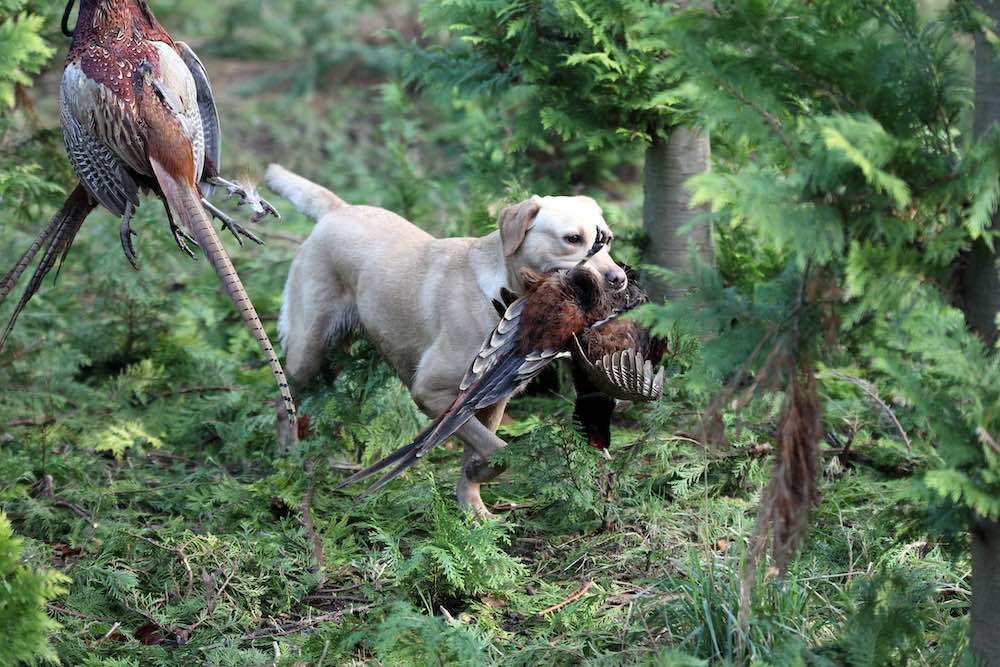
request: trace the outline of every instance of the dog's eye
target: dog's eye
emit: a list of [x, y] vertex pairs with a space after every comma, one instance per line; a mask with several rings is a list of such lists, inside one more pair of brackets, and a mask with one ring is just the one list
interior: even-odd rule
[[583, 241], [583, 237], [579, 234], [571, 234], [563, 237], [564, 241], [572, 245], [580, 245]]

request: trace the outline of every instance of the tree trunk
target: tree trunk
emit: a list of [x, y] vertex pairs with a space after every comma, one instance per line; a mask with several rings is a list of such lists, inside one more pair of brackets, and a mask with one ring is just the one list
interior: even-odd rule
[[[963, 309], [970, 326], [984, 337], [992, 347], [997, 338], [995, 316], [1000, 310], [1000, 276], [997, 271], [995, 254], [982, 242], [977, 242], [967, 256], [962, 278]], [[1000, 71], [993, 50], [981, 33], [977, 33], [975, 39], [975, 98], [974, 137], [981, 137], [995, 122], [1000, 121]], [[983, 0], [980, 4], [982, 10], [987, 13], [996, 21], [1000, 20], [1000, 0]], [[992, 226], [996, 230], [1000, 225], [1000, 216], [995, 216]]]
[[970, 643], [973, 653], [989, 667], [1000, 667], [1000, 593], [1000, 523], [982, 519], [972, 529], [972, 601], [970, 613]]
[[[705, 220], [696, 224], [685, 233], [680, 231], [694, 219], [705, 212], [705, 207], [689, 208], [690, 195], [683, 185], [691, 176], [710, 170], [710, 141], [708, 135], [679, 126], [672, 129], [669, 138], [655, 140], [647, 150], [645, 159], [643, 220], [647, 243], [643, 258], [645, 262], [676, 271], [688, 268], [689, 244], [695, 244], [703, 261], [713, 262], [710, 226]], [[646, 276], [644, 286], [654, 299], [671, 298], [680, 294], [680, 288]]]
[[[970, 645], [972, 653], [990, 667], [1000, 667], [1000, 522], [979, 517], [972, 528], [972, 602], [970, 612]], [[992, 346], [997, 340], [996, 316], [1000, 309], [1000, 275], [997, 270], [997, 257], [983, 242], [977, 242], [967, 257], [960, 277], [963, 310], [968, 324]], [[983, 35], [977, 33], [975, 48], [975, 102], [974, 135], [978, 138], [1000, 119], [1000, 68], [991, 47]], [[1000, 0], [980, 0], [980, 8], [996, 22], [1000, 22]], [[993, 218], [992, 228], [1000, 228], [1000, 214]]]

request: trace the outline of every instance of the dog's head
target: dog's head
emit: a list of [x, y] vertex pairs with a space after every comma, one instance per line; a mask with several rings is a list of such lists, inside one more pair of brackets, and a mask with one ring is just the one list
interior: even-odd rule
[[628, 281], [625, 271], [612, 259], [610, 252], [614, 236], [602, 215], [601, 209], [593, 199], [584, 196], [564, 197], [536, 196], [502, 210], [498, 221], [504, 254], [514, 275], [522, 268], [544, 273], [556, 269], [569, 269], [586, 257], [601, 230], [606, 237], [606, 244], [584, 265], [602, 278], [611, 290], [625, 289]]

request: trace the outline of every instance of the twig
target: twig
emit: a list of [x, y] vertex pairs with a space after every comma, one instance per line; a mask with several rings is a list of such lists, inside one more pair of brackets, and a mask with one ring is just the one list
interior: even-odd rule
[[307, 534], [312, 544], [312, 552], [313, 564], [310, 568], [313, 573], [321, 573], [325, 565], [322, 538], [317, 534], [312, 517], [311, 507], [314, 489], [316, 460], [310, 460], [305, 466], [308, 477], [307, 489], [301, 503], [302, 520]]
[[216, 602], [228, 586], [230, 582], [239, 569], [238, 565], [232, 570], [218, 590], [208, 590], [206, 594], [206, 609], [202, 614], [199, 619], [182, 631], [186, 640], [189, 640], [195, 630], [209, 618], [214, 611]]
[[231, 392], [238, 390], [234, 387], [230, 386], [221, 386], [209, 386], [187, 387], [175, 389], [157, 394], [151, 397], [154, 400], [166, 398], [177, 395], [196, 393]]
[[107, 622], [113, 622], [116, 620], [110, 617], [96, 616], [86, 614], [51, 603], [47, 603], [46, 608], [50, 611], [57, 614], [85, 620]]
[[96, 410], [83, 412], [79, 411], [70, 412], [57, 417], [48, 415], [44, 415], [40, 417], [33, 417], [17, 418], [13, 419], [8, 422], [8, 427], [23, 426], [45, 426], [50, 425], [59, 421], [67, 421], [79, 416], [82, 414], [88, 416], [96, 416], [112, 414], [115, 410], [114, 408], [103, 408]]
[[672, 442], [676, 441], [687, 442], [699, 446], [701, 446], [703, 443], [695, 439], [689, 437], [678, 435], [672, 435], [665, 438], [664, 439], [665, 442]]
[[173, 553], [179, 557], [187, 573], [187, 591], [186, 596], [189, 597], [193, 594], [194, 584], [194, 577], [192, 569], [186, 556], [181, 548], [170, 547], [161, 543], [136, 533], [128, 532], [130, 536], [144, 541], [160, 549]]
[[843, 578], [849, 578], [855, 576], [862, 576], [868, 574], [864, 571], [847, 571], [849, 572], [825, 575], [818, 575], [796, 579], [797, 582], [819, 581]]
[[296, 245], [301, 245], [304, 240], [303, 238], [279, 233], [260, 231], [258, 231], [259, 236], [266, 240], [273, 240], [282, 241]]
[[988, 445], [998, 454], [1000, 454], [1000, 444], [991, 435], [987, 430], [982, 427], [977, 427], [976, 434], [983, 443]]
[[363, 467], [359, 464], [351, 462], [342, 462], [332, 461], [329, 465], [332, 470], [351, 472], [359, 472]]
[[96, 529], [98, 525], [90, 514], [81, 507], [54, 494], [54, 481], [52, 475], [45, 475], [41, 481], [41, 491], [43, 496], [51, 501], [53, 505], [68, 509], [88, 523], [91, 529]]
[[899, 421], [889, 406], [880, 398], [872, 385], [865, 381], [845, 374], [833, 369], [829, 369], [829, 373], [836, 378], [852, 384], [860, 389], [880, 407], [892, 422], [900, 434], [903, 440], [909, 454], [912, 454], [912, 445], [910, 439]]
[[95, 643], [101, 643], [109, 638], [122, 624], [117, 620], [104, 636], [103, 636]]
[[274, 629], [265, 629], [252, 632], [235, 639], [217, 642], [199, 648], [203, 652], [222, 647], [234, 642], [243, 643], [265, 638], [271, 638], [293, 634], [324, 622], [338, 620], [346, 613], [355, 613], [366, 611], [375, 605], [369, 604], [358, 607], [353, 607], [333, 613], [313, 617], [282, 626], [278, 626]]
[[162, 626], [159, 620], [149, 612], [131, 606], [122, 600], [118, 600], [117, 604], [126, 610], [143, 618], [149, 623], [157, 628], [162, 629]]
[[55, 423], [55, 418], [50, 416], [43, 416], [41, 417], [33, 417], [15, 418], [8, 421], [8, 426], [9, 428], [24, 426], [46, 426]]
[[559, 610], [572, 603], [582, 598], [590, 589], [594, 585], [594, 581], [587, 581], [577, 589], [577, 590], [562, 601], [554, 605], [542, 610], [537, 613], [538, 616], [542, 617]]
[[780, 120], [768, 111], [747, 97], [734, 86], [730, 84], [721, 77], [715, 77], [717, 84], [723, 89], [738, 100], [760, 115], [767, 124], [772, 128], [791, 155], [796, 158], [799, 157], [799, 151], [786, 134]]

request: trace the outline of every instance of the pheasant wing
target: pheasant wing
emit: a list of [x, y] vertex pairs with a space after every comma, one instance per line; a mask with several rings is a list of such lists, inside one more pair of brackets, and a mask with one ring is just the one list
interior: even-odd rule
[[611, 397], [621, 400], [642, 401], [655, 401], [661, 396], [664, 380], [664, 368], [655, 369], [651, 361], [644, 358], [641, 353], [633, 349], [621, 350], [606, 355], [592, 363], [583, 350], [578, 337], [574, 337], [574, 341], [571, 350], [574, 361], [582, 370], [595, 388]]
[[[127, 167], [135, 168], [135, 163], [145, 162], [145, 157], [139, 158], [134, 149], [136, 144], [141, 145], [141, 139], [135, 131], [135, 126], [125, 115], [107, 111], [109, 105], [103, 101], [109, 94], [105, 88], [85, 75], [77, 64], [68, 64], [65, 70], [60, 89], [60, 116], [67, 153], [70, 161], [87, 190], [96, 200], [118, 216], [124, 215], [126, 203], [139, 204], [139, 188], [129, 173]], [[102, 135], [114, 136], [113, 142], [106, 141]], [[139, 174], [149, 170], [147, 165]], [[108, 113], [113, 113], [115, 118], [109, 118]], [[117, 104], [110, 104], [115, 109], [119, 108]]]
[[[221, 133], [219, 117], [211, 87], [206, 70], [197, 55], [186, 43], [178, 41], [176, 45], [181, 58], [193, 77], [197, 93], [197, 104], [201, 119], [205, 150], [205, 168], [199, 176], [203, 180], [212, 174], [204, 173], [210, 169], [216, 174], [221, 173]], [[207, 188], [203, 183], [203, 189]]]

